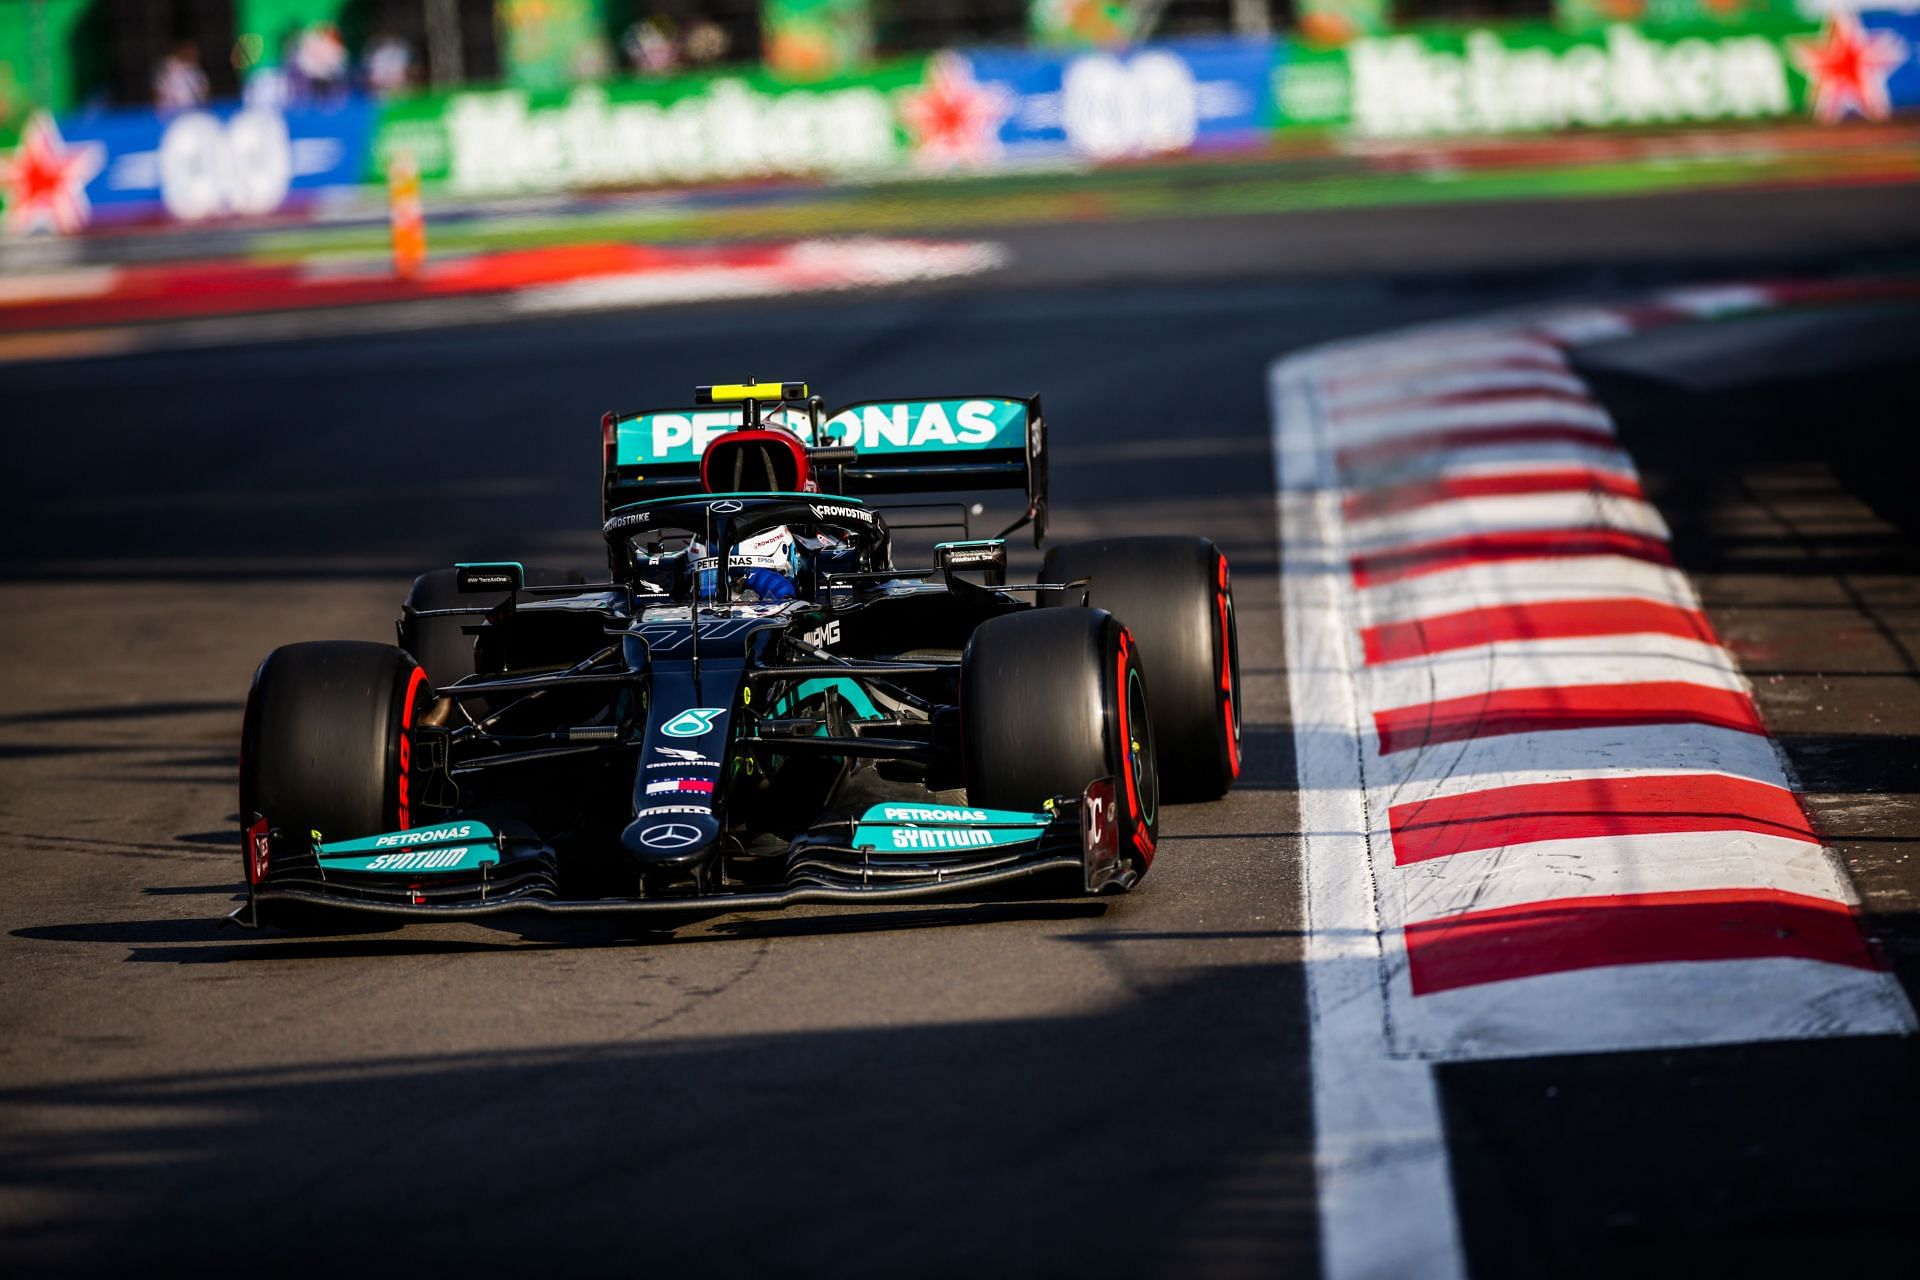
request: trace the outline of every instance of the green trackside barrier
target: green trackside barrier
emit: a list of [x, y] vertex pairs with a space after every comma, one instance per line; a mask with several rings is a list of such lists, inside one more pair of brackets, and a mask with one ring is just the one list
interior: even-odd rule
[[812, 85], [794, 85], [757, 70], [583, 84], [570, 90], [536, 93], [521, 89], [479, 90], [413, 97], [384, 105], [374, 141], [374, 172], [385, 172], [387, 158], [398, 149], [412, 152], [423, 179], [460, 194], [483, 195], [817, 174], [855, 175], [905, 167], [908, 141], [898, 118], [896, 95], [922, 83], [927, 59], [913, 58], [883, 63], [869, 72]]
[[1317, 128], [1380, 138], [1461, 135], [1581, 128], [1645, 127], [1805, 116], [1807, 83], [1790, 46], [1815, 34], [1817, 24], [1801, 21], [1729, 29], [1725, 26], [1641, 27], [1619, 23], [1579, 34], [1545, 26], [1424, 28], [1353, 40], [1337, 47], [1290, 44], [1278, 49], [1274, 80], [1281, 129]]

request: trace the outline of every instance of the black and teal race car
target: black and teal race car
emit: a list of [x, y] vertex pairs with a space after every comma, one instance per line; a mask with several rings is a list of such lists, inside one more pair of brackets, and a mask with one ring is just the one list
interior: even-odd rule
[[[1047, 526], [1047, 432], [1039, 398], [983, 396], [859, 403], [830, 414], [802, 383], [699, 387], [694, 407], [605, 416], [602, 516], [611, 572], [602, 582], [512, 562], [473, 562], [421, 576], [402, 605], [397, 645], [330, 640], [280, 647], [257, 668], [245, 712], [240, 779], [248, 923], [307, 929], [362, 915], [457, 919], [507, 913], [708, 912], [973, 894], [1029, 878], [1034, 892], [1094, 893], [1132, 888], [1152, 864], [1163, 801], [1218, 799], [1241, 766], [1238, 652], [1227, 560], [1205, 537], [1117, 537], [1051, 547], [1036, 583], [1007, 583], [1007, 537], [1028, 528], [1041, 546]], [[924, 527], [931, 505], [901, 498], [988, 488], [1024, 489], [1025, 513], [996, 538], [972, 538], [967, 507], [950, 503], [957, 532], [922, 568], [895, 565], [887, 513]]]

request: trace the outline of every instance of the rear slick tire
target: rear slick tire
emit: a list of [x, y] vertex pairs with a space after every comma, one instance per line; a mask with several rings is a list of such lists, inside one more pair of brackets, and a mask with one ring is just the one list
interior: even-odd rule
[[1080, 797], [1090, 782], [1111, 776], [1126, 838], [1124, 851], [1144, 874], [1157, 840], [1160, 796], [1151, 705], [1137, 645], [1116, 617], [1100, 609], [1041, 609], [996, 617], [976, 628], [962, 656], [960, 694], [964, 768], [969, 803], [976, 807], [1036, 812], [1056, 796]]
[[1113, 612], [1135, 637], [1152, 691], [1161, 783], [1167, 801], [1214, 801], [1229, 792], [1242, 765], [1239, 649], [1227, 560], [1212, 541], [1202, 537], [1138, 536], [1062, 544], [1046, 552], [1040, 581], [1055, 583], [1089, 580], [1085, 591], [1041, 592], [1041, 605], [1052, 607], [1085, 605]]

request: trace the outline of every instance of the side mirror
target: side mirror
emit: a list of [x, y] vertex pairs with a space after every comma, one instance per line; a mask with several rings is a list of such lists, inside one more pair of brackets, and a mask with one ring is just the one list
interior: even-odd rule
[[525, 586], [525, 568], [520, 562], [480, 562], [455, 565], [457, 591], [464, 593], [518, 592]]
[[1006, 584], [1007, 552], [1004, 539], [992, 539], [941, 543], [936, 546], [934, 556], [936, 564], [947, 580], [950, 588], [955, 574], [960, 571], [981, 571], [985, 586], [996, 587]]

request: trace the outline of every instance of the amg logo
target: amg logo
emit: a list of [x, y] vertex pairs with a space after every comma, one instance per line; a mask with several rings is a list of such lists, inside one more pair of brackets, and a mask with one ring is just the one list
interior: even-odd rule
[[930, 829], [904, 828], [892, 832], [894, 849], [919, 850], [968, 848], [992, 845], [993, 838], [992, 832], [969, 829]]
[[821, 649], [839, 642], [842, 636], [840, 621], [836, 620], [800, 634], [798, 638], [801, 644], [810, 648]]
[[436, 870], [457, 866], [470, 851], [467, 846], [448, 849], [414, 850], [377, 856], [367, 865], [366, 870], [371, 872]]
[[469, 837], [473, 831], [471, 824], [461, 824], [456, 826], [409, 831], [378, 837], [374, 842], [376, 847], [390, 847], [396, 845], [419, 845]]
[[989, 816], [986, 812], [978, 810], [924, 808], [914, 807], [886, 807], [884, 811], [884, 820], [890, 822], [931, 822], [946, 823], [987, 821]]

